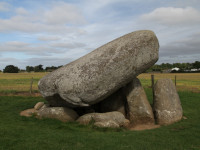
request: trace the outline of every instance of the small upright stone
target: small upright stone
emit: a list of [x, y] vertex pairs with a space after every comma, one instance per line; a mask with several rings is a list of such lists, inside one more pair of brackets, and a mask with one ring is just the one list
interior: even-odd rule
[[128, 106], [128, 116], [130, 120], [130, 124], [133, 126], [139, 125], [150, 124], [155, 124], [155, 122], [153, 112], [148, 100], [145, 92], [138, 78], [135, 79], [127, 85], [124, 89], [125, 94], [126, 94]]
[[156, 119], [156, 122], [161, 125], [164, 125], [171, 124], [180, 120], [181, 120], [183, 112], [181, 104], [178, 93], [177, 94], [176, 88], [174, 84], [171, 79], [161, 79], [156, 82], [154, 91], [155, 91], [154, 107], [154, 111]]

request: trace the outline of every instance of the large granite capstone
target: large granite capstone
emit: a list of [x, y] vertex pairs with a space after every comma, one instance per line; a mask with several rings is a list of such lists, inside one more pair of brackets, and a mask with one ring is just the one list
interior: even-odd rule
[[154, 64], [158, 59], [158, 53], [159, 45], [158, 40], [155, 34], [151, 31], [145, 30], [130, 33], [119, 38], [100, 47], [88, 54], [64, 66], [49, 74], [44, 77], [39, 81], [38, 85], [40, 92], [46, 99], [51, 106], [67, 106], [72, 107], [89, 106], [98, 102], [104, 99], [134, 79], [138, 75], [146, 70]]

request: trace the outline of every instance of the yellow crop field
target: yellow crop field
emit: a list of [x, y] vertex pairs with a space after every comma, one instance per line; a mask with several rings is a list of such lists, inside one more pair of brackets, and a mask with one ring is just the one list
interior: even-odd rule
[[[34, 92], [38, 92], [38, 89], [37, 84], [40, 78], [49, 73], [14, 73], [16, 74], [8, 73], [0, 73], [0, 93], [15, 93], [22, 92], [20, 93], [27, 92], [28, 94], [30, 87], [31, 79], [33, 76], [33, 85], [32, 87]], [[176, 75], [177, 83], [177, 89], [180, 91], [191, 91], [200, 93], [200, 73], [176, 73], [178, 74], [170, 73], [154, 73], [155, 83], [158, 79], [165, 78], [170, 78], [174, 81]], [[153, 75], [148, 73], [144, 73], [138, 76], [138, 77], [142, 83], [142, 85], [146, 88], [152, 87], [151, 86], [151, 75]]]
[[30, 88], [31, 79], [33, 78], [33, 82], [32, 89], [33, 91], [37, 92], [38, 90], [37, 84], [40, 78], [41, 78], [48, 73], [0, 73], [0, 93], [8, 93], [25, 92], [29, 92]]
[[154, 75], [155, 82], [159, 79], [165, 78], [169, 78], [173, 80], [175, 83], [175, 75], [176, 77], [176, 84], [177, 90], [182, 91], [187, 91], [200, 92], [200, 73], [156, 73], [152, 74], [146, 73], [144, 73], [138, 76], [138, 77], [141, 81], [144, 87], [146, 86], [150, 86], [151, 84], [151, 75]]

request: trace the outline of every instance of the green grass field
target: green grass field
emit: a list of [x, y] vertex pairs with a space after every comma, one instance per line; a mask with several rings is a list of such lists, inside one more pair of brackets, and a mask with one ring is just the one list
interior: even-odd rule
[[[28, 118], [19, 116], [19, 113], [23, 110], [33, 107], [39, 101], [46, 101], [40, 96], [29, 96], [25, 94], [29, 89], [31, 76], [34, 80], [33, 88], [37, 93], [37, 83], [40, 78], [46, 74], [42, 73], [25, 73], [23, 74], [0, 74], [0, 94], [1, 92], [0, 101], [0, 150], [58, 150], [124, 150], [128, 149], [133, 150], [200, 150], [200, 97], [199, 88], [200, 74], [191, 74], [177, 75], [179, 81], [177, 86], [184, 112], [184, 116], [188, 118], [186, 119], [168, 126], [163, 126], [157, 129], [140, 131], [131, 131], [124, 129], [101, 129], [91, 125], [87, 126], [80, 125], [76, 123], [65, 123], [52, 119], [47, 119], [39, 120], [33, 117]], [[150, 74], [141, 74], [139, 77], [146, 91], [150, 103], [152, 103], [152, 93], [149, 87], [151, 85]], [[173, 80], [174, 74], [169, 74], [172, 76], [167, 76], [167, 74], [156, 74], [155, 79], [163, 78], [163, 75]], [[22, 92], [22, 96], [16, 96], [18, 92]], [[188, 87], [183, 89], [179, 87]]]
[[[45, 101], [40, 97], [32, 97], [10, 96], [0, 96], [0, 112], [1, 116], [0, 123], [0, 150], [42, 150], [46, 149], [59, 150], [105, 150], [125, 150], [127, 149], [136, 150], [199, 150], [200, 148], [200, 112], [199, 108], [200, 104], [200, 94], [189, 92], [179, 92], [184, 112], [184, 116], [188, 118], [172, 125], [166, 126], [151, 130], [139, 131], [130, 131], [123, 129], [101, 129], [90, 126], [83, 126], [76, 123], [65, 123], [51, 119], [38, 120], [33, 117], [29, 118], [19, 116], [20, 111], [34, 106], [37, 101]], [[150, 89], [146, 89], [148, 97], [151, 97], [151, 93]]]

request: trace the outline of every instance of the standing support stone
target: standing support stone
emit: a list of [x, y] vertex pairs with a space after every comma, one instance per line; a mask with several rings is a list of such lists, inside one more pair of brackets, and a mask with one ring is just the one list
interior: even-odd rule
[[183, 112], [180, 100], [174, 84], [172, 80], [170, 79], [161, 79], [157, 81], [155, 85], [155, 94], [154, 105], [154, 109], [156, 120], [158, 124], [163, 125], [171, 124], [180, 120], [181, 120]]
[[136, 78], [136, 79], [129, 83], [124, 89], [124, 91], [126, 95], [128, 106], [130, 123], [132, 126], [148, 124], [154, 124], [155, 122], [153, 112], [148, 100], [145, 92], [138, 78]]

